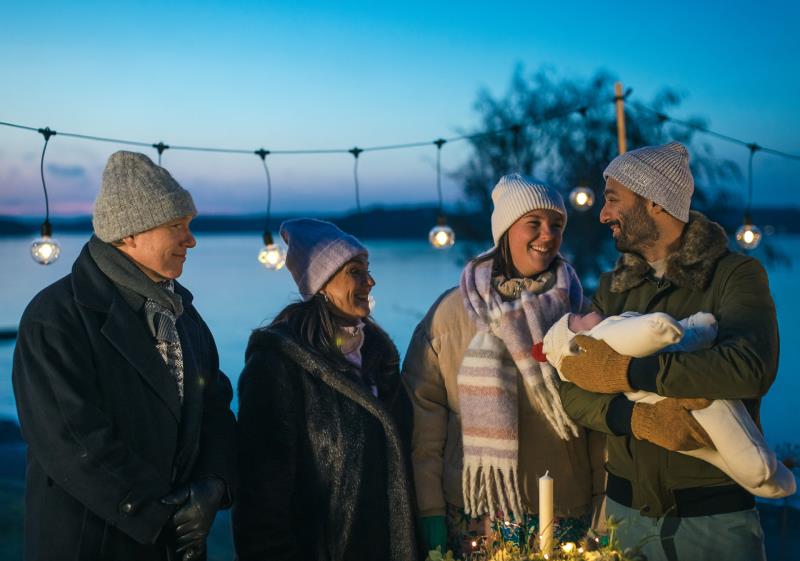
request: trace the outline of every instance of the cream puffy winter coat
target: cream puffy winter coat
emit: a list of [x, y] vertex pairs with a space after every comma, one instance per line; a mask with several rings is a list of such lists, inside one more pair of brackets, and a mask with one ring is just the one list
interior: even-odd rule
[[[460, 291], [452, 288], [439, 298], [415, 330], [404, 361], [402, 380], [410, 395], [414, 411], [414, 430], [412, 444], [412, 459], [419, 512], [421, 517], [444, 515], [446, 503], [463, 506], [461, 481], [463, 456], [457, 376], [465, 352], [476, 332], [476, 326], [467, 314]], [[530, 399], [524, 398], [519, 405], [519, 460], [520, 488], [524, 509], [535, 514], [538, 510], [537, 479], [548, 470], [555, 481], [555, 515], [573, 517], [591, 513], [593, 506], [601, 502], [605, 486], [605, 437], [599, 433], [582, 429], [580, 438], [563, 441], [556, 435], [546, 418], [534, 408]], [[518, 395], [528, 397], [520, 376]]]

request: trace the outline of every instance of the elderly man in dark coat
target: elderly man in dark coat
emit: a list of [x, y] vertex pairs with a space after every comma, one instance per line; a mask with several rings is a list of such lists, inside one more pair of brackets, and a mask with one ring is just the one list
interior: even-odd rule
[[196, 244], [188, 225], [197, 211], [190, 195], [163, 169], [141, 154], [119, 151], [109, 158], [92, 219], [95, 233], [79, 255], [69, 275], [41, 291], [28, 306], [21, 320], [13, 367], [13, 383], [22, 431], [29, 446], [25, 511], [25, 555], [27, 560], [155, 560], [203, 558], [207, 534], [217, 511], [232, 502], [235, 421], [229, 407], [232, 391], [228, 380], [220, 370], [213, 336], [192, 304], [192, 294], [173, 280], [181, 274], [187, 251]]

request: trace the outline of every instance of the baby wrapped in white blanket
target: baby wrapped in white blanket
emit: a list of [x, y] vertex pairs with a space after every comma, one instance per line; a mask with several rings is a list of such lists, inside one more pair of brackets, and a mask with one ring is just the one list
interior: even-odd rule
[[[618, 353], [637, 358], [660, 352], [690, 352], [712, 346], [716, 340], [717, 326], [714, 316], [707, 313], [698, 313], [679, 321], [661, 312], [642, 314], [627, 312], [621, 315], [605, 318], [595, 313], [586, 315], [566, 314], [545, 335], [542, 349], [549, 363], [554, 366], [563, 380], [560, 369], [563, 357], [577, 354], [578, 350], [573, 340], [578, 333], [604, 341]], [[694, 417], [710, 437], [716, 449], [704, 448], [681, 453], [701, 459], [717, 467], [754, 495], [769, 498], [779, 498], [794, 494], [797, 485], [791, 471], [778, 461], [774, 453], [767, 445], [759, 429], [740, 400], [714, 400], [708, 408], [690, 411]], [[629, 400], [653, 403], [665, 398], [652, 392], [638, 391], [625, 394]]]

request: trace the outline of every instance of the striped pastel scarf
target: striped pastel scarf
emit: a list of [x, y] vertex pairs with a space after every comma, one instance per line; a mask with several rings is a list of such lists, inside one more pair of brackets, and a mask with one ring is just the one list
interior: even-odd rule
[[549, 364], [536, 361], [532, 356], [533, 343], [542, 341], [547, 329], [565, 313], [579, 311], [582, 306], [582, 288], [574, 269], [559, 257], [554, 286], [539, 294], [523, 290], [518, 300], [504, 301], [492, 284], [492, 260], [468, 264], [462, 272], [460, 288], [469, 315], [476, 322], [478, 330], [468, 347], [457, 376], [461, 417], [464, 457], [462, 480], [465, 512], [475, 517], [488, 513], [493, 520], [498, 512], [513, 515], [516, 520], [522, 520], [523, 513], [518, 482], [518, 376], [522, 376], [527, 395], [534, 407], [544, 415], [556, 433], [564, 440], [579, 434], [576, 426], [563, 409], [558, 389], [560, 383], [557, 373]]

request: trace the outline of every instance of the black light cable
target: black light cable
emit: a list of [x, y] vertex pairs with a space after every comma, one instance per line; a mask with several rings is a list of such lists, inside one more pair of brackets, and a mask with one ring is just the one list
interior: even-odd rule
[[258, 260], [266, 269], [275, 270], [279, 270], [284, 266], [286, 257], [286, 252], [280, 245], [275, 243], [272, 234], [270, 225], [271, 219], [271, 211], [272, 189], [271, 177], [265, 156], [270, 155], [270, 151], [261, 148], [253, 152], [261, 159], [265, 174], [267, 186], [267, 202], [265, 222], [265, 227], [262, 238], [264, 245], [258, 253]]
[[794, 154], [779, 150], [765, 147], [752, 142], [745, 141], [722, 133], [717, 132], [694, 122], [678, 119], [639, 103], [635, 103], [636, 108], [652, 114], [662, 123], [669, 122], [709, 135], [722, 140], [749, 148], [753, 145], [757, 146], [757, 150], [766, 153], [788, 159], [800, 161], [800, 155]]
[[447, 139], [440, 138], [432, 142], [437, 147], [436, 170], [436, 183], [438, 199], [438, 209], [437, 224], [429, 231], [429, 243], [436, 249], [446, 249], [453, 246], [455, 242], [455, 234], [452, 228], [448, 226], [444, 212], [441, 179], [441, 153], [443, 145], [447, 143]]
[[358, 175], [358, 169], [359, 155], [365, 150], [357, 147], [353, 147], [353, 148], [347, 151], [354, 156], [354, 168], [353, 175], [354, 173], [355, 196], [358, 215], [362, 213], [362, 210], [360, 200], [360, 191]]
[[[232, 154], [253, 154], [253, 149], [242, 149], [185, 145], [168, 145], [162, 142], [154, 143], [77, 133], [59, 132], [60, 136], [86, 140], [142, 147], [150, 147], [160, 151], [159, 155], [168, 149], [184, 151], [225, 153]], [[312, 148], [310, 149], [286, 149], [269, 151], [273, 155], [306, 155], [348, 153], [352, 154], [354, 149], [336, 148]], [[607, 103], [615, 100], [603, 98], [593, 103], [548, 115], [540, 119], [529, 122], [528, 125], [535, 126], [550, 121], [562, 118], [572, 113], [586, 111], [591, 107]], [[419, 141], [406, 143], [371, 146], [358, 149], [359, 153], [363, 152], [382, 151], [429, 146], [432, 141]], [[507, 133], [513, 126], [475, 133], [455, 136], [444, 139], [448, 142], [454, 142], [473, 139]], [[0, 125], [24, 130], [35, 131], [40, 129], [15, 123], [0, 121]]]
[[31, 256], [38, 264], [47, 265], [58, 259], [60, 252], [60, 246], [56, 240], [52, 238], [52, 226], [49, 220], [49, 198], [46, 185], [46, 180], [44, 172], [44, 161], [46, 152], [50, 138], [58, 133], [48, 127], [36, 130], [44, 137], [44, 144], [41, 155], [40, 164], [40, 173], [45, 202], [45, 218], [41, 226], [40, 233], [40, 237], [33, 241], [31, 245]]
[[158, 165], [161, 166], [162, 164], [162, 155], [164, 151], [170, 148], [170, 146], [165, 144], [162, 142], [152, 144], [152, 147], [156, 149], [158, 154]]
[[753, 185], [753, 160], [756, 153], [762, 149], [757, 143], [749, 143], [747, 146], [749, 150], [748, 167], [748, 190], [747, 203], [742, 226], [737, 231], [735, 237], [739, 246], [746, 250], [751, 250], [756, 248], [760, 243], [762, 236], [760, 229], [752, 223], [751, 213], [752, 207]]

